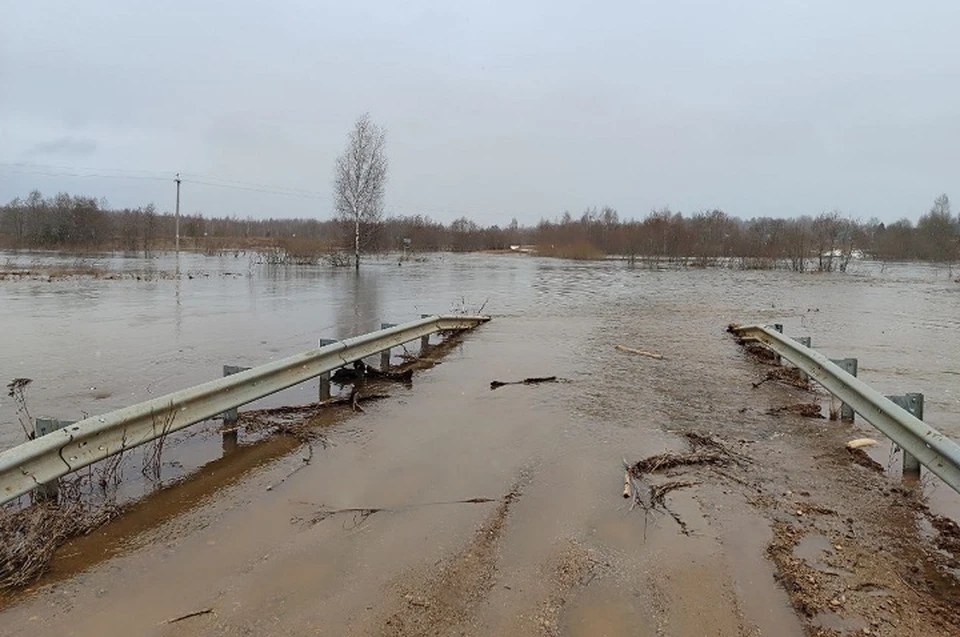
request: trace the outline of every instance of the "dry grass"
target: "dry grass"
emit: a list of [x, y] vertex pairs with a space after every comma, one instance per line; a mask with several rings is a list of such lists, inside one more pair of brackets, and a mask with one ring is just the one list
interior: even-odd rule
[[109, 271], [103, 267], [79, 263], [71, 266], [41, 266], [35, 265], [20, 267], [8, 267], [0, 270], [0, 280], [20, 280], [24, 279], [35, 280], [45, 280], [49, 281], [72, 278], [88, 278], [99, 279], [108, 277]]
[[81, 498], [86, 489], [87, 476], [79, 476], [69, 480], [61, 479], [58, 502], [48, 501], [38, 501], [21, 509], [12, 503], [0, 508], [0, 590], [22, 587], [34, 581], [46, 571], [57, 549], [70, 538], [88, 533], [104, 524], [119, 514], [121, 508], [111, 501], [92, 504]]
[[149, 443], [145, 453], [141, 473], [146, 477], [157, 481], [161, 478], [162, 457], [166, 441], [170, 433], [176, 414], [173, 404], [171, 403], [166, 414], [159, 418], [155, 413], [152, 419], [153, 433], [157, 436]]

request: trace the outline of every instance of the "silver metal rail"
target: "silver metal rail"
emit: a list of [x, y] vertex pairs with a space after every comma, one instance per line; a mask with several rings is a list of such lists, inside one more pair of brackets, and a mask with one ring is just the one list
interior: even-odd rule
[[101, 415], [88, 418], [0, 453], [0, 505], [18, 497], [37, 487], [108, 457], [194, 424], [380, 352], [437, 332], [467, 330], [487, 321], [489, 317], [436, 315], [337, 342], [312, 350]]
[[737, 327], [734, 331], [742, 337], [762, 344], [789, 361], [838, 398], [940, 478], [956, 491], [960, 493], [960, 445], [937, 431], [835, 364], [821, 354], [766, 326], [755, 325]]

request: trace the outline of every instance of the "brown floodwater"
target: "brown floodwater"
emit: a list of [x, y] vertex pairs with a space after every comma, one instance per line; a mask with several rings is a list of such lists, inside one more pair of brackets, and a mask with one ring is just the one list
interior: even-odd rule
[[[323, 266], [268, 266], [247, 255], [211, 257], [193, 254], [145, 259], [111, 255], [81, 258], [43, 253], [0, 253], [6, 269], [22, 266], [36, 270], [90, 264], [125, 276], [117, 281], [92, 278], [0, 280], [0, 361], [6, 382], [20, 376], [34, 380], [26, 391], [29, 415], [73, 420], [119, 408], [219, 376], [223, 364], [252, 366], [308, 349], [320, 338], [344, 338], [379, 328], [380, 322], [403, 322], [425, 314], [480, 309], [495, 316], [554, 318], [588, 316], [614, 322], [628, 332], [636, 308], [663, 307], [676, 323], [710, 315], [716, 324], [705, 324], [702, 339], [727, 322], [782, 322], [788, 335], [810, 335], [816, 347], [832, 357], [858, 357], [860, 377], [885, 394], [919, 392], [925, 394], [925, 420], [953, 438], [960, 438], [960, 290], [947, 268], [915, 264], [854, 263], [849, 274], [808, 274], [720, 269], [661, 271], [614, 262], [571, 262], [522, 256], [430, 255], [422, 262], [373, 261], [359, 274]], [[16, 405], [5, 393], [0, 398], [0, 450], [24, 440]], [[305, 385], [252, 405], [258, 406], [310, 401], [317, 388]], [[566, 354], [574, 359], [589, 357], [591, 344], [581, 341], [565, 343]], [[899, 471], [886, 444], [871, 453], [894, 472]], [[192, 466], [211, 454], [206, 448], [185, 459]], [[634, 345], [655, 350], [659, 344], [640, 341]]]
[[[198, 634], [702, 634], [803, 634], [785, 593], [772, 584], [773, 568], [762, 556], [771, 532], [763, 520], [718, 485], [676, 492], [670, 501], [691, 532], [681, 536], [672, 518], [631, 513], [621, 497], [622, 463], [677, 447], [676, 431], [697, 430], [772, 448], [789, 423], [773, 420], [747, 380], [762, 373], [723, 334], [728, 322], [781, 322], [789, 335], [811, 335], [817, 348], [834, 357], [859, 357], [861, 378], [885, 393], [924, 392], [927, 422], [960, 438], [956, 390], [960, 288], [944, 270], [922, 266], [858, 264], [852, 273], [824, 275], [726, 270], [657, 270], [613, 262], [576, 263], [522, 256], [436, 255], [421, 263], [371, 262], [360, 274], [323, 267], [279, 268], [253, 265], [245, 258], [185, 255], [177, 278], [0, 281], [0, 359], [8, 376], [33, 378], [28, 397], [31, 414], [71, 419], [109, 410], [218, 376], [223, 364], [254, 365], [313, 347], [319, 337], [346, 337], [427, 313], [483, 309], [496, 319], [465, 338], [434, 368], [417, 374], [412, 388], [390, 388], [391, 398], [367, 406], [367, 412], [322, 425], [326, 443], [301, 470], [303, 452], [276, 442], [236, 459], [246, 475], [231, 471], [212, 429], [179, 440], [163, 468], [185, 482], [149, 496], [130, 518], [70, 544], [36, 594], [5, 611], [2, 625], [15, 634], [130, 634], [131, 625], [159, 634], [175, 634], [169, 618], [211, 607], [213, 612], [187, 620]], [[175, 271], [174, 261], [103, 258], [105, 267], [129, 272]], [[6, 397], [0, 405], [0, 447], [18, 442], [17, 413]], [[570, 382], [489, 390], [489, 381], [549, 375]], [[957, 495], [931, 480], [928, 490], [939, 511], [960, 512]], [[302, 403], [316, 396], [315, 384], [266, 399], [260, 404]], [[613, 350], [619, 343], [665, 354], [658, 362]], [[379, 512], [317, 515], [338, 508], [378, 508]], [[813, 458], [789, 458], [810, 471]], [[855, 426], [878, 439], [868, 424]], [[495, 502], [457, 503], [491, 497]]]

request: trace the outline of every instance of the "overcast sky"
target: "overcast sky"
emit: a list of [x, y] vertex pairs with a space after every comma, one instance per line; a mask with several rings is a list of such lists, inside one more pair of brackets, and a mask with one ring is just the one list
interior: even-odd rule
[[355, 118], [365, 110], [388, 131], [390, 169], [386, 210], [404, 214], [424, 213], [447, 222], [464, 213], [483, 223], [528, 222], [607, 203], [629, 218], [665, 205], [687, 212], [716, 207], [741, 217], [811, 215], [835, 208], [857, 217], [890, 220], [921, 215], [941, 192], [960, 194], [960, 2], [953, 0], [664, 1], [598, 2], [402, 2], [104, 1], [15, 0], [4, 4], [0, 28], [0, 201], [37, 189], [104, 196], [114, 205], [174, 206], [174, 171], [196, 181], [307, 191], [306, 197], [184, 183], [183, 210], [213, 215], [329, 217], [333, 163]]

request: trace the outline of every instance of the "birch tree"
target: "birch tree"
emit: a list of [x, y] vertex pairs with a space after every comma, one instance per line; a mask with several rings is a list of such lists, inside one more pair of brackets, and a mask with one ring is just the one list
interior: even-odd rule
[[349, 135], [346, 147], [336, 161], [334, 183], [335, 211], [338, 218], [351, 221], [354, 226], [354, 244], [355, 270], [359, 271], [361, 250], [368, 237], [364, 236], [381, 220], [388, 166], [385, 150], [385, 131], [372, 121], [368, 114], [363, 114], [357, 120]]

